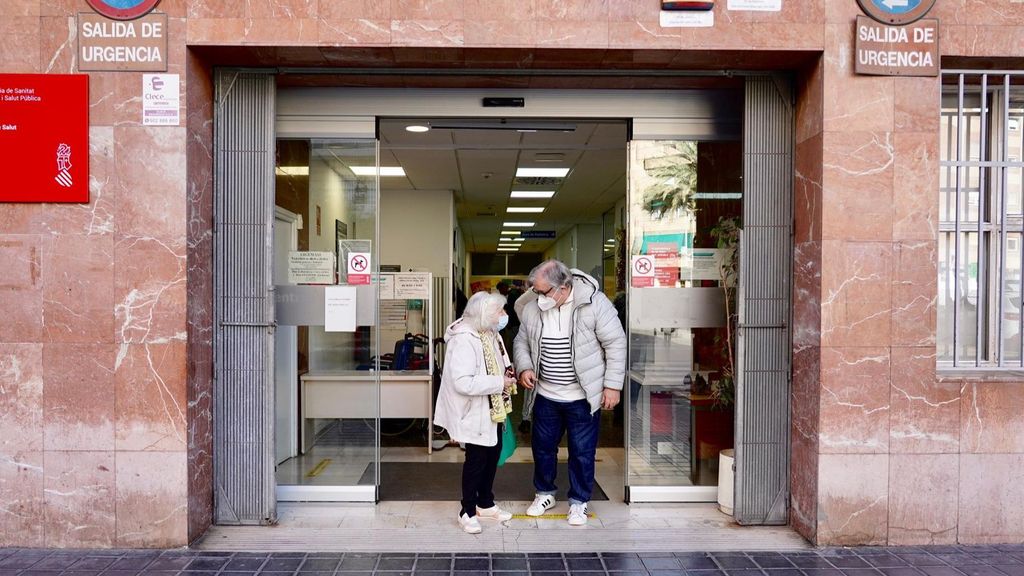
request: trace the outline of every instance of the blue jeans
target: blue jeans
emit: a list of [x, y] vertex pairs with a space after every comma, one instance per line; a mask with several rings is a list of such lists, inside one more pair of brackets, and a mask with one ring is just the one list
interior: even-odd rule
[[590, 414], [590, 404], [585, 400], [566, 402], [553, 401], [538, 394], [533, 408], [532, 451], [535, 463], [534, 483], [537, 494], [557, 494], [556, 483], [558, 446], [564, 433], [568, 432], [569, 472], [570, 489], [568, 495], [570, 504], [589, 503], [593, 490], [595, 474], [595, 459], [600, 423], [600, 410]]

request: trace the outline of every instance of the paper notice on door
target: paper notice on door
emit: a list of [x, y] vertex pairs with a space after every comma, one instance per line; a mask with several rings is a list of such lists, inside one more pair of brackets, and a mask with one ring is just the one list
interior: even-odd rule
[[326, 286], [325, 291], [325, 332], [354, 332], [356, 328], [356, 317], [357, 309], [356, 286]]
[[430, 296], [430, 273], [402, 273], [394, 275], [394, 281], [395, 299], [403, 300], [408, 299], [428, 299]]

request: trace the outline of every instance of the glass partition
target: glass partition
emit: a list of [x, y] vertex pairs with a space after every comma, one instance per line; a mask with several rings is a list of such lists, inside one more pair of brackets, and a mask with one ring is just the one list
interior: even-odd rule
[[275, 446], [279, 500], [375, 500], [379, 469], [379, 364], [377, 338], [377, 286], [370, 281], [376, 276], [378, 174], [376, 140], [279, 140], [276, 174], [276, 215], [274, 239], [277, 328], [275, 344]]
[[663, 490], [674, 500], [714, 500], [714, 491], [688, 488], [718, 486], [719, 452], [733, 447], [733, 330], [727, 319], [735, 310], [735, 243], [742, 213], [742, 142], [631, 141], [629, 165], [629, 229], [624, 264], [628, 267], [629, 395], [630, 424], [627, 453], [627, 483], [635, 496], [642, 487], [650, 494]]

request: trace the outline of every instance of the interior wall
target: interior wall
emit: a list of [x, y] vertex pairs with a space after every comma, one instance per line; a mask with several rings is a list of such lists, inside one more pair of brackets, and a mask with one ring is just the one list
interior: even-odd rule
[[581, 224], [576, 227], [577, 231], [576, 267], [597, 279], [602, 277], [603, 231], [601, 224]]
[[380, 256], [382, 265], [399, 264], [404, 272], [412, 268], [429, 271], [436, 277], [447, 277], [451, 275], [453, 231], [453, 193], [449, 190], [430, 191], [416, 190], [402, 191], [382, 191], [380, 195]]

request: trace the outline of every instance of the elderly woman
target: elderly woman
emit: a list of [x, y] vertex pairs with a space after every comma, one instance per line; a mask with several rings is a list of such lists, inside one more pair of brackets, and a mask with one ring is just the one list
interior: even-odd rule
[[504, 310], [505, 298], [498, 294], [478, 292], [469, 299], [462, 317], [447, 328], [445, 338], [447, 344], [442, 379], [433, 423], [447, 429], [451, 439], [465, 444], [466, 448], [462, 479], [462, 497], [459, 523], [468, 534], [481, 533], [479, 518], [501, 521], [511, 520], [512, 514], [498, 507], [494, 501], [493, 484], [501, 450], [502, 428], [511, 405], [506, 399], [515, 387], [514, 372], [498, 333], [507, 323], [508, 317]]

